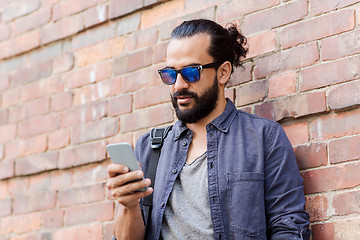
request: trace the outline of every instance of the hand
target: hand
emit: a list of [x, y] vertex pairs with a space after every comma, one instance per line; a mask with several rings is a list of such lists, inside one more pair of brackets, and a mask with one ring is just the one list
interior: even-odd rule
[[[151, 183], [151, 179], [143, 179], [144, 174], [141, 170], [130, 172], [129, 171], [128, 167], [120, 164], [113, 164], [113, 163], [108, 166], [108, 172], [109, 178], [107, 183], [107, 187], [111, 192], [111, 194], [115, 200], [116, 200], [125, 207], [130, 208], [137, 207], [141, 198], [143, 198], [149, 195], [153, 192], [153, 189], [149, 187]], [[137, 192], [140, 188], [148, 187], [146, 191], [140, 192], [142, 191]], [[134, 182], [130, 182], [138, 179], [142, 179], [142, 180]]]

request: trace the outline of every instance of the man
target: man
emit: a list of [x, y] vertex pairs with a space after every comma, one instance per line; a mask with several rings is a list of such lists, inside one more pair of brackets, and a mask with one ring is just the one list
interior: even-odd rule
[[[155, 187], [144, 192], [135, 191], [151, 184], [149, 179], [131, 182], [144, 176], [143, 171], [131, 172], [124, 166], [112, 164], [108, 167], [109, 177], [107, 186], [111, 191], [112, 195], [120, 204], [114, 223], [114, 234], [117, 239], [145, 239], [167, 239], [309, 239], [309, 218], [304, 209], [305, 202], [302, 183], [292, 148], [280, 125], [274, 122], [237, 110], [232, 102], [224, 97], [224, 89], [234, 67], [240, 65], [240, 59], [246, 56], [245, 39], [234, 26], [226, 29], [212, 21], [201, 19], [185, 22], [174, 29], [167, 50], [166, 68], [158, 70], [163, 82], [169, 85], [172, 103], [179, 121], [174, 125], [165, 140], [162, 148], [156, 175]], [[139, 139], [135, 149], [135, 153], [144, 171], [148, 169], [151, 151], [148, 133]], [[141, 199], [153, 193], [153, 208], [150, 221], [145, 228], [139, 203]]]

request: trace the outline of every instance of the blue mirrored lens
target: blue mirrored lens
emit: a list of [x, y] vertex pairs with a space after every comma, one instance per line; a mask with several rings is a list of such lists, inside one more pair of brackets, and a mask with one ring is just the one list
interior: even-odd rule
[[176, 75], [177, 75], [175, 71], [170, 69], [166, 69], [162, 71], [161, 74], [162, 79], [165, 84], [174, 84], [176, 80]]
[[187, 80], [192, 83], [199, 81], [200, 76], [199, 75], [199, 70], [195, 67], [190, 67], [182, 69], [182, 73], [183, 77]]

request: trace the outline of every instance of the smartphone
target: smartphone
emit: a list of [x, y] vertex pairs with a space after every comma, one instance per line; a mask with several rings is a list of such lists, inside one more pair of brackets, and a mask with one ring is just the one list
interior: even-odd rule
[[[107, 147], [107, 150], [113, 163], [120, 164], [124, 165], [128, 167], [130, 171], [134, 171], [139, 170], [141, 169], [131, 146], [127, 143], [117, 143], [113, 144], [109, 144]], [[147, 188], [143, 188], [138, 190], [139, 191], [146, 191]], [[135, 181], [140, 181], [141, 179], [137, 180]]]

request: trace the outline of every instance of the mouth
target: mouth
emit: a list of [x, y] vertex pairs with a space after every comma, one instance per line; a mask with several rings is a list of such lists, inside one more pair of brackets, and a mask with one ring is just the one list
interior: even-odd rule
[[177, 103], [180, 105], [186, 105], [190, 103], [192, 97], [190, 96], [180, 96], [175, 99], [177, 99]]

